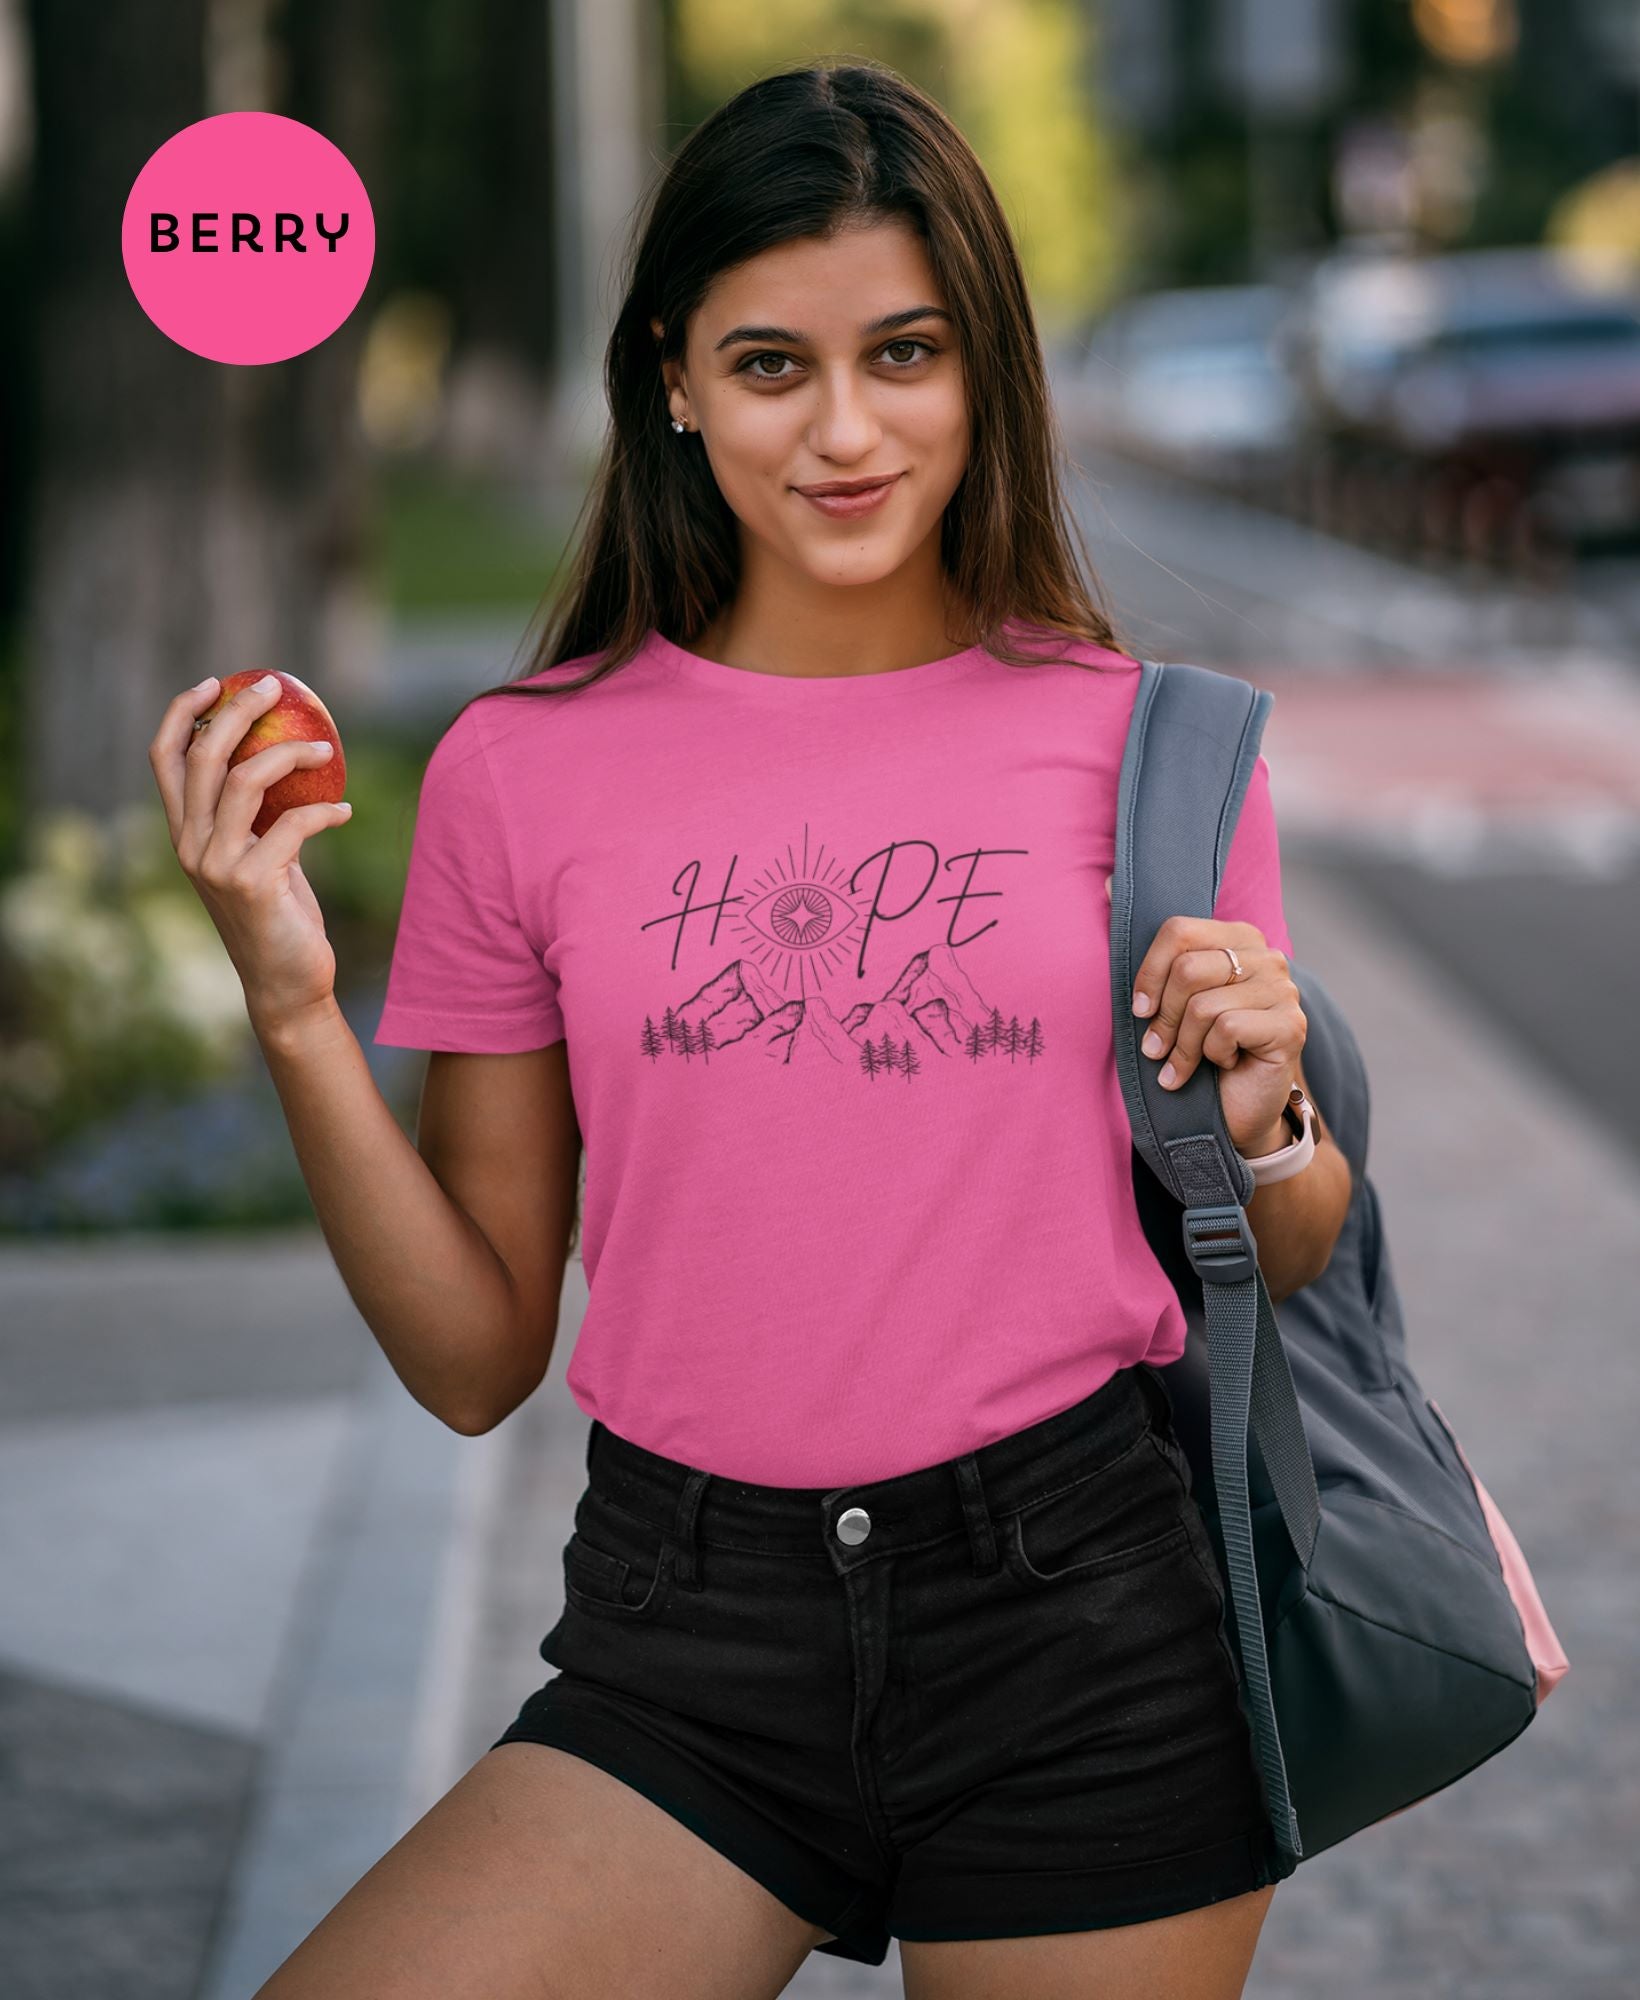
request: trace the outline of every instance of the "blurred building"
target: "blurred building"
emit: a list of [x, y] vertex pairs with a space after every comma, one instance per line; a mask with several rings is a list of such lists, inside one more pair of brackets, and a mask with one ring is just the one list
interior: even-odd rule
[[1417, 0], [1389, 9], [1372, 0], [1086, 0], [1095, 48], [1093, 87], [1103, 120], [1127, 142], [1131, 172], [1149, 185], [1136, 282], [1148, 284], [1270, 279], [1342, 235], [1382, 234], [1436, 247], [1539, 240], [1552, 204], [1570, 187], [1640, 147], [1640, 10], [1633, 0]]
[[[1345, 98], [1354, 76], [1350, 47], [1351, 0], [1089, 0], [1097, 46], [1095, 87], [1102, 114], [1158, 176], [1145, 240], [1147, 279], [1267, 277], [1292, 253], [1315, 245], [1324, 232], [1311, 160], [1322, 123]], [[1216, 268], [1203, 264], [1203, 241], [1215, 245]]]

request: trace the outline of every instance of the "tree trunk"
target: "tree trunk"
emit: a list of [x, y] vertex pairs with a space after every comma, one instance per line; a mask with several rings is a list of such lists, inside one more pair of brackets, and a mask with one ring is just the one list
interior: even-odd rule
[[177, 130], [219, 109], [268, 109], [303, 119], [335, 140], [371, 187], [376, 147], [377, 0], [293, 0], [279, 15], [284, 60], [262, 71], [287, 81], [268, 104], [249, 102], [234, 70], [230, 102], [215, 103], [206, 68], [208, 0], [30, 0], [35, 157], [31, 186], [33, 373], [38, 395], [34, 491], [23, 590], [25, 811], [70, 804], [97, 813], [155, 795], [145, 752], [167, 699], [207, 674], [277, 664], [345, 702], [372, 667], [363, 586], [365, 491], [354, 387], [367, 302], [328, 340], [294, 360], [252, 368], [209, 362], [175, 344], [143, 315], [125, 277], [118, 247], [123, 206], [142, 163]]
[[202, 469], [221, 428], [222, 371], [172, 343], [142, 314], [125, 277], [119, 249], [123, 207], [134, 177], [158, 144], [203, 113], [204, 0], [175, 0], [159, 10], [121, 0], [30, 0], [35, 153], [30, 189], [35, 270], [31, 296], [36, 468], [23, 590], [25, 791], [28, 812], [66, 803], [99, 812], [153, 788], [144, 753], [166, 696], [210, 670], [215, 641], [207, 619], [204, 551], [209, 513]]

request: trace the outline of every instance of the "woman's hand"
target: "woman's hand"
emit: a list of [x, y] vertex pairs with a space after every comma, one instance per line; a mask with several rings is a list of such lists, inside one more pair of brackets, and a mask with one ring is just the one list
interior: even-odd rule
[[[1221, 1110], [1233, 1144], [1247, 1158], [1276, 1150], [1291, 1138], [1282, 1114], [1292, 1085], [1300, 1080], [1299, 1063], [1308, 1027], [1285, 955], [1269, 946], [1255, 925], [1175, 915], [1164, 921], [1140, 964], [1134, 980], [1134, 1011], [1152, 1023], [1141, 1050], [1162, 1065], [1158, 1079], [1164, 1087], [1176, 1089], [1191, 1076], [1203, 1055], [1218, 1066]], [[1233, 967], [1223, 947], [1233, 946], [1248, 976], [1227, 986]]]
[[217, 700], [218, 682], [212, 678], [172, 699], [148, 751], [179, 860], [221, 935], [241, 980], [253, 1024], [275, 1026], [298, 1020], [333, 997], [335, 962], [317, 901], [299, 865], [298, 852], [307, 836], [344, 822], [348, 809], [343, 801], [288, 808], [260, 839], [250, 831], [267, 787], [303, 763], [318, 764], [332, 752], [329, 743], [289, 741], [268, 747], [229, 769], [227, 760], [253, 721], [268, 709], [279, 685], [250, 684], [234, 694], [203, 729], [194, 730], [194, 719]]

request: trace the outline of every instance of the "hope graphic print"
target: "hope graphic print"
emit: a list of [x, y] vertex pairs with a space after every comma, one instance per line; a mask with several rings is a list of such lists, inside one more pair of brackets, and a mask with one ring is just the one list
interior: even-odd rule
[[[958, 954], [1001, 921], [971, 906], [1001, 898], [1028, 849], [979, 847], [947, 856], [926, 840], [894, 841], [850, 865], [821, 846], [811, 859], [806, 825], [800, 853], [792, 845], [736, 888], [741, 856], [731, 856], [715, 894], [697, 858], [680, 867], [669, 886], [673, 907], [644, 920], [641, 929], [671, 940], [666, 973], [682, 980], [687, 990], [658, 999], [643, 1018], [638, 1049], [650, 1062], [735, 1063], [753, 1059], [834, 1067], [870, 1081], [893, 1075], [910, 1080], [932, 1066], [1004, 1060], [1032, 1065], [1045, 1053], [1044, 1025], [1035, 1014], [981, 994]], [[688, 985], [687, 964], [727, 951], [704, 981]]]

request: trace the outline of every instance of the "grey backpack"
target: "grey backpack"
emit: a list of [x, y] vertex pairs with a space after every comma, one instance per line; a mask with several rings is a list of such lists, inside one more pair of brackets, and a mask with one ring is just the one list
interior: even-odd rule
[[1204, 1057], [1182, 1087], [1163, 1091], [1138, 1046], [1147, 1024], [1130, 1010], [1134, 972], [1169, 914], [1210, 915], [1273, 695], [1235, 677], [1196, 666], [1143, 661], [1121, 773], [1110, 923], [1115, 1056], [1133, 1132], [1133, 1181], [1148, 1239], [1180, 1295], [1188, 1329], [1185, 1355], [1159, 1371], [1227, 1591], [1226, 1623], [1284, 1877], [1303, 1859], [1445, 1788], [1517, 1738], [1568, 1667], [1517, 1543], [1443, 1416], [1413, 1376], [1376, 1193], [1365, 1171], [1370, 1097], [1359, 1048], [1340, 1009], [1313, 971], [1291, 963], [1308, 1026], [1302, 1063], [1318, 1108], [1351, 1167], [1353, 1199], [1326, 1272], [1282, 1303], [1279, 1327], [1244, 1210], [1254, 1185], [1222, 1122], [1216, 1065]]

